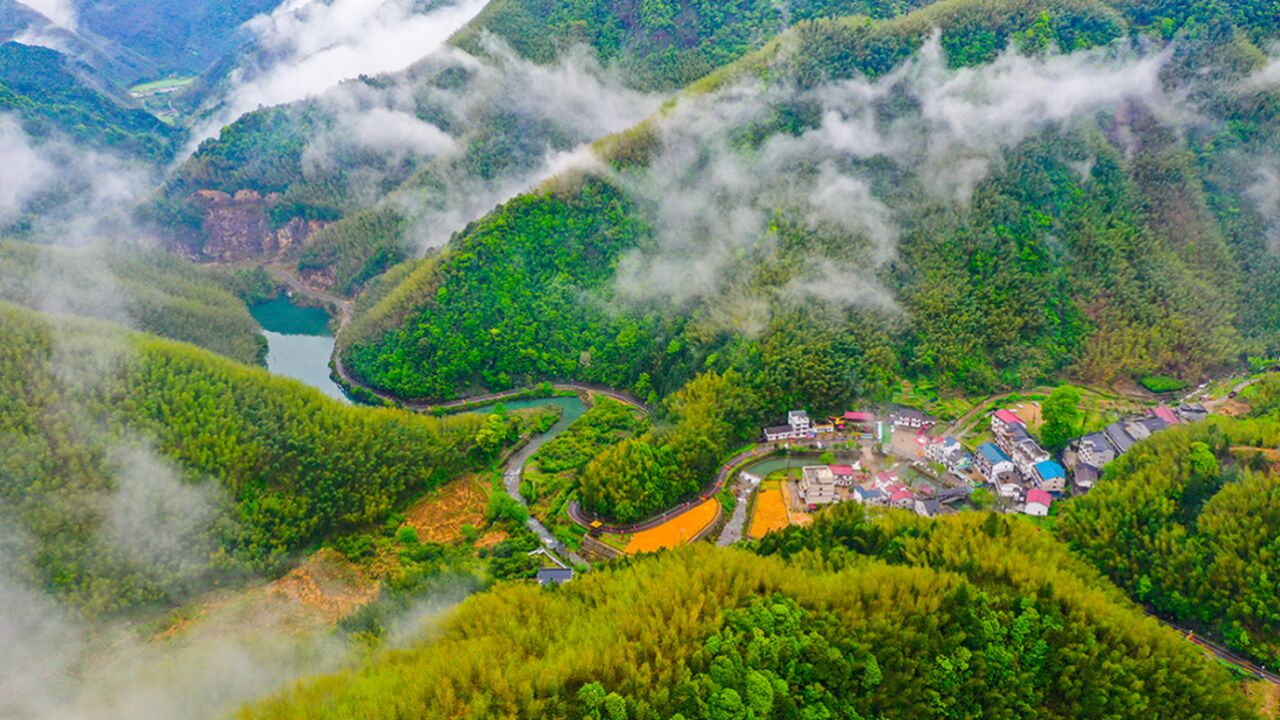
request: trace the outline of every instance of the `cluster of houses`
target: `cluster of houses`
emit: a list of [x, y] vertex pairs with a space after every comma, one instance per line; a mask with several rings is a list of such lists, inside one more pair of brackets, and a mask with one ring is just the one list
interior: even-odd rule
[[[974, 456], [973, 466], [997, 491], [1000, 496], [1024, 503], [1024, 512], [1033, 515], [1047, 515], [1054, 499], [1060, 498], [1066, 488], [1067, 472], [1030, 435], [1023, 420], [1006, 408], [992, 414], [990, 427], [995, 441], [982, 444]], [[1088, 491], [1097, 482], [1102, 466], [1124, 454], [1138, 442], [1171, 425], [1203, 419], [1209, 412], [1200, 404], [1182, 404], [1176, 410], [1163, 405], [1147, 410], [1143, 415], [1123, 418], [1098, 431], [1072, 441], [1075, 462], [1072, 468], [1072, 480], [1077, 491]]]
[[892, 427], [924, 432], [936, 424], [936, 419], [918, 410], [904, 407], [895, 407], [882, 419], [870, 411], [848, 411], [838, 416], [833, 416], [823, 421], [813, 421], [805, 410], [793, 410], [788, 413], [786, 424], [764, 427], [762, 433], [765, 441], [773, 443], [795, 440], [808, 440], [838, 433], [842, 433], [867, 439], [879, 438], [886, 423]]
[[[992, 442], [983, 443], [972, 456], [958, 439], [949, 436], [928, 437], [937, 420], [922, 411], [905, 407], [893, 407], [882, 418], [872, 411], [852, 411], [814, 423], [803, 409], [788, 412], [787, 423], [762, 429], [767, 442], [803, 441], [837, 433], [878, 440], [887, 427], [916, 432], [926, 457], [961, 479], [974, 471], [991, 484], [999, 496], [1021, 504], [1025, 514], [1047, 516], [1054, 502], [1066, 492], [1068, 471], [1037, 443], [1020, 417], [1008, 409], [999, 409], [991, 415]], [[798, 490], [800, 502], [811, 510], [843, 500], [911, 510], [925, 516], [937, 515], [945, 504], [969, 496], [968, 487], [951, 488], [930, 495], [928, 487], [917, 491], [887, 471], [869, 477], [855, 465], [816, 465], [803, 468]], [[1155, 432], [1175, 424], [1203, 419], [1209, 413], [1201, 404], [1183, 404], [1174, 409], [1161, 405], [1140, 416], [1124, 418], [1072, 442], [1072, 479], [1077, 490], [1086, 491], [1094, 485], [1103, 466]]]
[[812, 511], [836, 502], [853, 501], [864, 505], [912, 510], [925, 517], [932, 517], [941, 513], [945, 505], [967, 498], [970, 491], [968, 487], [952, 488], [935, 491], [927, 486], [915, 488], [900, 480], [894, 472], [882, 471], [869, 476], [860, 471], [859, 463], [851, 465], [818, 465], [804, 467], [797, 487], [800, 502]]
[[950, 472], [963, 479], [965, 473], [972, 465], [972, 457], [957, 438], [949, 436], [945, 437], [937, 436], [927, 441], [925, 448], [925, 455], [931, 461], [940, 465]]
[[1209, 413], [1200, 403], [1185, 403], [1174, 409], [1163, 405], [1150, 409], [1142, 416], [1121, 418], [1100, 431], [1088, 434], [1073, 441], [1072, 446], [1075, 450], [1076, 463], [1073, 468], [1073, 480], [1078, 489], [1086, 491], [1095, 484], [1104, 465], [1127, 452], [1138, 442], [1165, 428], [1185, 422], [1189, 423], [1204, 419]]
[[1047, 515], [1054, 497], [1060, 497], [1066, 488], [1066, 471], [1030, 434], [1023, 420], [1008, 409], [1001, 409], [992, 414], [991, 425], [994, 442], [982, 443], [974, 457], [974, 467], [996, 490], [1001, 497], [1024, 502], [1024, 512], [1035, 515]]

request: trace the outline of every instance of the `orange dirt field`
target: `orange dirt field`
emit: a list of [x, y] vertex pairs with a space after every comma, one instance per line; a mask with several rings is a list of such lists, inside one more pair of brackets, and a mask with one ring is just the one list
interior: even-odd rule
[[790, 523], [786, 506], [786, 502], [780, 483], [775, 482], [763, 484], [757, 494], [748, 533], [748, 537], [755, 539], [761, 538], [769, 532], [787, 527]]
[[656, 527], [635, 534], [625, 549], [628, 554], [653, 551], [666, 548], [673, 548], [687, 543], [714, 522], [718, 514], [719, 502], [713, 498], [704, 501], [698, 505]]
[[181, 636], [217, 637], [225, 634], [251, 630], [303, 633], [332, 625], [377, 597], [379, 590], [378, 582], [333, 550], [320, 549], [280, 579], [239, 590], [213, 592], [190, 607], [185, 615], [154, 637], [157, 641]]
[[406, 514], [406, 524], [416, 529], [422, 542], [453, 543], [462, 539], [459, 529], [467, 523], [479, 529], [485, 525], [488, 495], [478, 480], [469, 476], [450, 482], [412, 506]]

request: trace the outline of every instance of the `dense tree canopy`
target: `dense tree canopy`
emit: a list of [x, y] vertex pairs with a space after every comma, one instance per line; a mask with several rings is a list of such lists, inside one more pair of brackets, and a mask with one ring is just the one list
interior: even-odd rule
[[490, 459], [503, 443], [484, 451], [476, 440], [485, 420], [472, 414], [437, 420], [391, 410], [354, 408], [323, 397], [318, 391], [185, 345], [89, 321], [50, 319], [10, 305], [0, 305], [6, 336], [0, 355], [0, 377], [6, 390], [0, 404], [0, 501], [17, 530], [30, 539], [14, 566], [88, 614], [101, 614], [150, 603], [166, 603], [248, 569], [270, 569], [293, 553], [333, 535], [378, 524], [408, 500]]
[[639, 437], [626, 439], [603, 450], [584, 469], [580, 480], [582, 504], [585, 509], [608, 519], [626, 523], [646, 519], [698, 494], [715, 475], [722, 457], [731, 447], [734, 440], [746, 434], [745, 425], [751, 421], [755, 412], [750, 395], [738, 374], [731, 371], [723, 375], [712, 372], [702, 374], [668, 398], [666, 405], [668, 423]]
[[[935, 26], [949, 66], [986, 64], [1013, 42], [1030, 54], [1095, 47], [1134, 34], [1176, 39], [1180, 54], [1166, 74], [1223, 121], [1195, 128], [1190, 138], [1139, 111], [1120, 119], [1106, 113], [1049, 126], [1001, 152], [963, 207], [930, 201], [931, 164], [912, 171], [869, 163], [854, 167], [895, 211], [900, 230], [894, 263], [878, 276], [907, 317], [858, 306], [821, 307], [825, 296], [797, 303], [794, 292], [817, 256], [830, 265], [865, 263], [862, 238], [837, 238], [781, 205], [753, 208], [773, 215], [766, 234], [722, 268], [717, 290], [684, 305], [638, 304], [618, 297], [617, 264], [652, 255], [663, 214], [645, 206], [645, 181], [631, 179], [663, 144], [656, 122], [601, 145], [606, 157], [625, 160], [626, 174], [562, 183], [560, 190], [523, 195], [465, 229], [442, 254], [408, 274], [360, 317], [343, 351], [349, 368], [364, 381], [394, 394], [442, 396], [551, 378], [574, 377], [665, 394], [677, 389], [705, 367], [742, 372], [762, 411], [773, 415], [799, 405], [833, 410], [861, 400], [885, 400], [896, 378], [925, 378], [947, 390], [977, 393], [1025, 386], [1069, 373], [1097, 384], [1162, 375], [1194, 379], [1247, 353], [1280, 346], [1280, 303], [1273, 292], [1280, 268], [1260, 240], [1268, 231], [1251, 193], [1250, 151], [1266, 154], [1260, 128], [1280, 128], [1274, 98], [1221, 91], [1259, 68], [1260, 55], [1245, 37], [1206, 30], [1239, 22], [1254, 30], [1268, 27], [1209, 6], [1197, 9], [1102, 2], [1002, 2], [937, 3], [884, 21], [828, 20], [802, 23], [782, 42], [744, 60], [704, 84], [710, 90], [751, 75], [832, 92], [845, 77], [882, 76], [917, 51]], [[734, 150], [749, 158], [769, 138], [815, 131], [822, 122], [812, 96], [781, 93], [766, 121], [723, 130]], [[883, 103], [876, 120], [883, 125], [917, 122], [911, 102]], [[580, 253], [581, 231], [610, 239], [601, 255]], [[492, 322], [461, 322], [460, 316], [499, 316], [520, 331]]]
[[1212, 633], [1230, 646], [1273, 667], [1280, 659], [1280, 610], [1275, 603], [1280, 577], [1280, 480], [1274, 448], [1280, 446], [1280, 426], [1272, 421], [1215, 419], [1159, 432], [1107, 467], [1102, 480], [1089, 494], [1066, 503], [1058, 518], [1059, 535], [1140, 602], [1183, 626]]
[[119, 153], [152, 160], [166, 160], [176, 148], [181, 133], [144, 110], [128, 106], [120, 99], [97, 87], [94, 82], [77, 74], [75, 61], [49, 48], [9, 42], [0, 43], [0, 113], [13, 113], [20, 119], [28, 133], [40, 137], [67, 137], [97, 148], [108, 148]]
[[854, 506], [841, 506], [809, 528], [771, 536], [758, 554], [699, 546], [603, 569], [551, 592], [529, 585], [511, 585], [468, 599], [433, 639], [373, 660], [363, 668], [308, 682], [242, 714], [247, 718], [432, 718], [437, 717], [648, 718], [930, 717], [1250, 717], [1226, 674], [1178, 636], [1146, 617], [1051, 538], [1028, 525], [978, 513], [930, 522], [896, 514], [869, 525]]
[[0, 299], [58, 311], [122, 322], [145, 332], [197, 345], [244, 363], [259, 364], [266, 355], [265, 340], [241, 298], [262, 300], [275, 293], [271, 282], [253, 274], [229, 275], [196, 266], [170, 254], [130, 247], [106, 245], [75, 249], [36, 245], [0, 239]]

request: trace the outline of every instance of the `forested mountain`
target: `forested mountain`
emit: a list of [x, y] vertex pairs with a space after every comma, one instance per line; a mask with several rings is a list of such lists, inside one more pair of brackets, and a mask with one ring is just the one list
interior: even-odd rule
[[471, 52], [484, 52], [483, 34], [489, 33], [502, 38], [521, 55], [540, 63], [550, 62], [574, 43], [589, 45], [603, 64], [617, 64], [631, 85], [652, 89], [671, 89], [685, 86], [764, 44], [789, 24], [822, 16], [859, 15], [889, 17], [928, 2], [921, 0], [789, 0], [780, 3], [744, 0], [717, 3], [700, 0], [581, 0], [565, 3], [551, 3], [538, 0], [497, 0], [453, 39], [454, 44]]
[[[1107, 467], [1103, 480], [1088, 494], [1067, 503], [1059, 518], [1059, 535], [1139, 602], [1181, 625], [1220, 637], [1227, 645], [1272, 668], [1280, 661], [1280, 611], [1274, 601], [1280, 589], [1280, 460], [1280, 425], [1272, 420], [1214, 418], [1209, 421], [1158, 433]], [[1274, 376], [1267, 382], [1273, 389], [1279, 384]]]
[[431, 638], [409, 649], [389, 651], [359, 669], [306, 683], [242, 714], [247, 718], [381, 718], [506, 717], [643, 719], [672, 718], [1190, 717], [1243, 718], [1251, 716], [1225, 673], [1174, 634], [1143, 614], [1048, 535], [1024, 523], [976, 513], [927, 521], [896, 512], [869, 523], [848, 503], [821, 515], [812, 527], [771, 535], [754, 552], [693, 547], [602, 569], [550, 593], [530, 585], [509, 585], [467, 600]]
[[339, 534], [376, 527], [403, 504], [465, 471], [484, 465], [507, 441], [489, 424], [484, 444], [477, 441], [486, 419], [472, 414], [437, 420], [392, 410], [356, 408], [327, 399], [320, 392], [187, 345], [127, 331], [106, 322], [50, 317], [0, 302], [0, 323], [6, 332], [0, 356], [0, 506], [4, 506], [6, 573], [43, 588], [84, 615], [98, 616], [150, 605], [169, 605], [197, 592], [253, 572], [277, 568], [293, 554]]
[[154, 160], [166, 159], [175, 150], [179, 132], [144, 110], [130, 105], [118, 89], [102, 84], [74, 60], [53, 50], [14, 42], [0, 43], [0, 113], [11, 113], [17, 116], [28, 133], [39, 138], [64, 137], [91, 147], [111, 150], [124, 155]]
[[194, 344], [247, 364], [260, 364], [266, 351], [264, 338], [244, 303], [228, 287], [234, 285], [226, 275], [195, 266], [170, 254], [133, 248], [107, 246], [73, 249], [0, 240], [0, 299], [50, 311], [123, 322], [147, 333]]
[[[342, 218], [332, 228], [308, 238], [298, 268], [329, 287], [349, 293], [391, 265], [445, 242], [454, 230], [573, 159], [567, 155], [585, 143], [633, 124], [656, 108], [660, 98], [637, 90], [672, 90], [761, 46], [789, 23], [827, 12], [864, 11], [883, 16], [900, 10], [899, 3], [751, 2], [726, 3], [584, 3], [493, 2], [443, 49], [401, 73], [352, 81], [315, 99], [251, 113], [227, 127], [173, 174], [152, 210], [159, 221], [187, 251], [215, 255], [225, 252], [216, 220], [223, 210], [196, 191], [280, 193], [268, 203], [272, 230], [294, 218], [328, 221]], [[260, 254], [258, 248], [239, 248], [241, 253]]]
[[[69, 0], [65, 2], [24, 4], [15, 0], [0, 0], [0, 40], [33, 39], [66, 49], [106, 80], [125, 87], [144, 81], [165, 77], [199, 75], [244, 43], [248, 36], [242, 24], [261, 13], [268, 12], [279, 4], [278, 0], [251, 0], [229, 3], [206, 0], [133, 0], [127, 3], [102, 2], [95, 0]], [[47, 12], [53, 17], [46, 17], [37, 11]]]
[[1277, 223], [1267, 190], [1280, 160], [1271, 141], [1280, 125], [1280, 95], [1258, 78], [1269, 61], [1261, 48], [1280, 28], [1267, 6], [955, 0], [882, 21], [853, 18], [801, 23], [768, 47], [717, 73], [654, 119], [598, 144], [609, 167], [564, 176], [468, 225], [440, 254], [422, 262], [342, 337], [346, 367], [375, 387], [407, 396], [442, 397], [549, 377], [572, 377], [669, 394], [703, 368], [738, 369], [766, 415], [799, 405], [835, 409], [860, 399], [884, 400], [894, 379], [918, 376], [968, 393], [1022, 386], [1064, 373], [1104, 384], [1157, 373], [1195, 379], [1217, 367], [1280, 347], [1280, 266], [1266, 239]]
[[78, 26], [115, 43], [147, 59], [154, 66], [153, 75], [122, 79], [126, 84], [173, 75], [199, 75], [247, 40], [247, 31], [241, 26], [256, 15], [270, 11], [281, 3], [277, 0], [248, 0], [231, 3], [212, 0], [185, 0], [178, 2], [163, 0], [136, 0], [126, 3], [113, 3], [88, 0], [72, 1]]

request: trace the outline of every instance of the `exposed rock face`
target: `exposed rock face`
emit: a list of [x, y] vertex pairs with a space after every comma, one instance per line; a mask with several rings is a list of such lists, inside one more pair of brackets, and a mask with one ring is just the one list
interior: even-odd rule
[[264, 197], [254, 190], [240, 190], [233, 195], [213, 190], [200, 190], [192, 194], [191, 199], [204, 207], [205, 213], [203, 228], [207, 239], [201, 252], [205, 258], [226, 261], [278, 257], [299, 246], [313, 233], [325, 226], [325, 222], [293, 218], [279, 228], [274, 228], [269, 213], [270, 208], [281, 199], [275, 192]]

